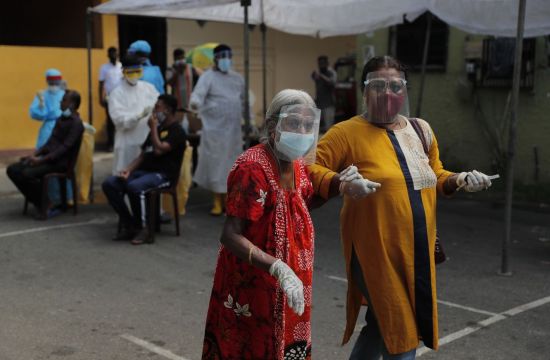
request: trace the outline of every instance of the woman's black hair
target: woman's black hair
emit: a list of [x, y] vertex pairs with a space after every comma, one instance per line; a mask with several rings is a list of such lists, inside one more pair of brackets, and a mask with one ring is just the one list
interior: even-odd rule
[[362, 71], [361, 82], [360, 80], [361, 91], [364, 91], [364, 82], [368, 73], [378, 71], [385, 68], [392, 68], [396, 70], [404, 73], [406, 78], [406, 67], [400, 62], [396, 59], [387, 55], [382, 56], [376, 56], [370, 59], [364, 66]]

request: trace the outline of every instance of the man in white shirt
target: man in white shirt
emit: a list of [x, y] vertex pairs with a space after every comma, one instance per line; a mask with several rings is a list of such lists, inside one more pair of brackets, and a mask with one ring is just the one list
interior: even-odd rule
[[106, 114], [107, 143], [110, 151], [112, 150], [114, 143], [114, 135], [115, 127], [109, 114], [108, 105], [108, 97], [110, 93], [120, 82], [123, 76], [122, 73], [122, 67], [121, 62], [117, 61], [118, 55], [116, 47], [110, 47], [107, 52], [109, 60], [109, 62], [102, 65], [100, 69], [99, 82], [99, 86], [100, 102], [101, 106], [105, 108]]

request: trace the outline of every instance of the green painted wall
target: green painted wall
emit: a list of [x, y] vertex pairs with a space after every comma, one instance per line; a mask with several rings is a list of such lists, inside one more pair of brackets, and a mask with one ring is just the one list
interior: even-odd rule
[[[466, 79], [464, 55], [465, 38], [468, 34], [450, 27], [448, 46], [448, 60], [446, 72], [427, 72], [422, 109], [422, 117], [430, 123], [438, 140], [442, 160], [448, 169], [456, 171], [475, 169], [488, 173], [493, 173], [491, 147], [474, 109], [474, 99]], [[539, 183], [550, 183], [550, 71], [546, 46], [543, 38], [538, 38], [537, 42], [535, 68], [535, 86], [533, 91], [529, 92], [522, 91], [519, 100], [519, 120], [517, 132], [517, 148], [515, 166], [515, 177], [518, 183], [528, 185], [534, 183], [535, 164], [533, 146], [537, 145], [539, 153]], [[505, 107], [509, 89], [481, 89], [478, 91], [481, 107], [486, 117], [492, 121], [491, 130], [503, 125], [501, 119]], [[365, 45], [375, 45], [375, 55], [383, 55], [388, 52], [389, 40], [389, 31], [385, 29], [369, 35], [357, 36], [358, 78], [361, 73], [363, 61], [363, 49]], [[411, 114], [415, 114], [420, 75], [419, 73], [409, 73], [409, 95]]]

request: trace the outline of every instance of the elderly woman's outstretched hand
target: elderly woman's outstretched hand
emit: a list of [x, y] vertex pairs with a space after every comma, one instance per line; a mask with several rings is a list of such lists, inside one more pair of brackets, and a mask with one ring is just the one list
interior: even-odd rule
[[456, 182], [459, 189], [463, 188], [466, 192], [477, 192], [489, 188], [492, 184], [489, 176], [476, 170], [469, 172], [463, 172], [458, 175]]
[[278, 259], [270, 266], [269, 273], [276, 278], [280, 286], [284, 292], [287, 298], [287, 304], [297, 315], [301, 316], [304, 311], [304, 298], [303, 285], [302, 281], [298, 278], [294, 272], [286, 263], [279, 259]]

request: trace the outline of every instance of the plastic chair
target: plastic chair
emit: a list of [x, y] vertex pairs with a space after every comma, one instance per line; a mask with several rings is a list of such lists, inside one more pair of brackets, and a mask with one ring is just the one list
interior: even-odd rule
[[148, 218], [148, 227], [151, 239], [150, 240], [151, 244], [155, 241], [155, 233], [160, 231], [161, 227], [160, 218], [160, 196], [165, 193], [170, 195], [173, 203], [174, 219], [176, 230], [176, 236], [180, 236], [179, 211], [177, 188], [179, 179], [174, 184], [166, 188], [158, 188], [150, 190], [147, 194]]
[[[75, 167], [82, 139], [82, 135], [77, 143], [78, 143], [78, 151], [75, 152], [73, 158], [69, 159], [69, 163], [66, 172], [51, 173], [44, 175], [41, 181], [42, 190], [41, 209], [40, 218], [47, 219], [48, 201], [49, 203], [48, 192], [48, 183], [50, 179], [57, 178], [60, 183], [61, 201], [63, 211], [68, 210], [67, 195], [67, 181], [71, 181], [73, 192], [73, 214], [76, 216], [78, 212], [78, 191], [75, 173]], [[25, 198], [23, 213], [25, 216], [27, 213], [29, 200]]]

